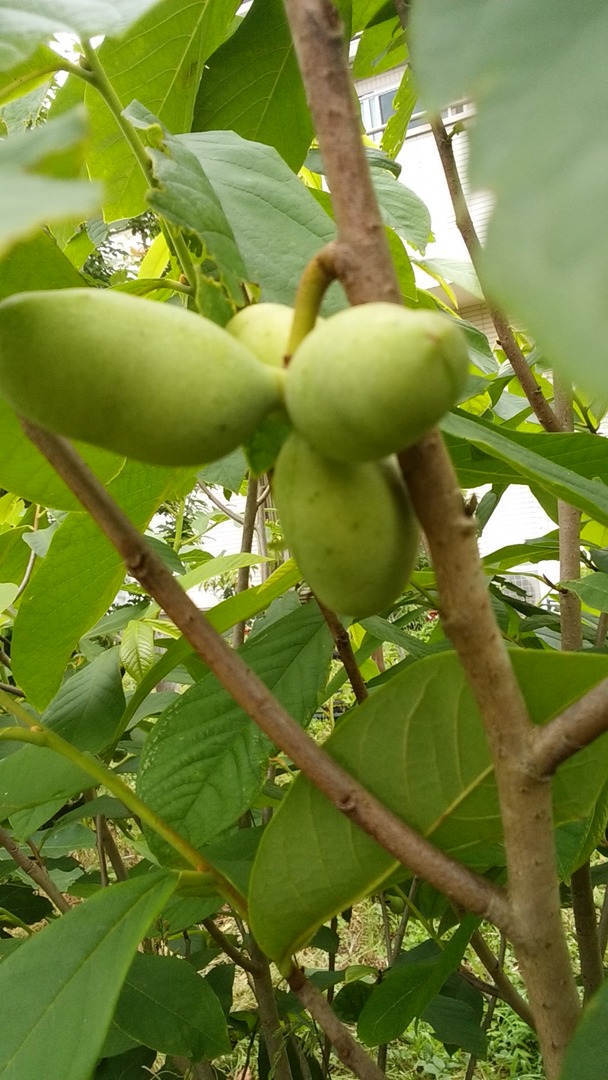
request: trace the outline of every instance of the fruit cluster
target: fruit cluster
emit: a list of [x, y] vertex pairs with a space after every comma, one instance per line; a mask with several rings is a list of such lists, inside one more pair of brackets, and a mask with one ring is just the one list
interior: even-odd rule
[[285, 536], [305, 577], [323, 604], [343, 614], [361, 617], [381, 610], [399, 596], [414, 566], [418, 544], [418, 527], [402, 480], [391, 455], [413, 444], [454, 404], [467, 376], [467, 355], [463, 337], [454, 323], [438, 314], [379, 303], [351, 308], [317, 324], [296, 350], [286, 370], [283, 363], [293, 312], [280, 304], [262, 304], [244, 309], [223, 329], [204, 318], [166, 304], [144, 303], [128, 295], [94, 288], [16, 294], [0, 304], [0, 392], [18, 413], [58, 434], [87, 441], [137, 459], [174, 467], [215, 461], [249, 439], [269, 412], [284, 406], [294, 427], [277, 457], [272, 487]]

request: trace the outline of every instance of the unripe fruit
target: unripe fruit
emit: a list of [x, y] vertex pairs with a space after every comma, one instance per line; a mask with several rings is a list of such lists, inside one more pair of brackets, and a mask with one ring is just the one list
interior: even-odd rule
[[202, 464], [220, 458], [249, 438], [267, 412], [280, 403], [283, 373], [261, 364], [248, 350], [215, 323], [179, 308], [143, 300], [124, 294], [90, 288], [17, 294], [0, 303], [0, 392], [18, 413], [50, 430], [70, 438], [80, 439], [131, 457], [156, 464], [175, 466]]
[[386, 903], [392, 913], [397, 914], [403, 913], [405, 906], [404, 898], [396, 894], [386, 894]]
[[294, 425], [319, 452], [341, 461], [365, 461], [378, 459], [412, 445], [454, 405], [467, 379], [468, 361], [465, 338], [456, 324], [438, 313], [420, 310], [414, 311], [393, 304], [370, 303], [341, 311], [314, 328], [297, 348], [288, 367], [285, 391], [287, 409]]
[[260, 360], [269, 365], [282, 368], [294, 314], [293, 309], [285, 305], [274, 303], [260, 303], [247, 306], [239, 311], [228, 323], [225, 329], [243, 344]]
[[297, 432], [289, 435], [278, 456], [272, 482], [273, 494], [286, 540], [308, 584], [324, 605], [340, 614], [361, 617], [377, 613], [396, 599], [405, 586], [416, 561], [419, 538], [418, 528], [405, 487], [394, 463], [389, 460], [361, 464], [336, 462], [319, 454]]

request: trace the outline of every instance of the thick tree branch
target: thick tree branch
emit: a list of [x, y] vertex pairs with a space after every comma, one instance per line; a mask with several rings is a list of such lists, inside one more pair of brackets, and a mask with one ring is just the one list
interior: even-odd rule
[[[575, 1027], [580, 1008], [561, 919], [554, 848], [550, 784], [526, 771], [534, 732], [491, 609], [477, 550], [475, 526], [466, 513], [453, 468], [438, 432], [433, 432], [400, 458], [419, 521], [428, 538], [437, 575], [445, 628], [459, 655], [480, 708], [494, 761], [502, 814], [508, 863], [510, 905], [514, 926], [507, 933], [514, 942], [530, 996], [549, 1079], [558, 1077], [563, 1052]], [[343, 265], [335, 264], [351, 304], [381, 300], [401, 301], [363, 151], [355, 102], [337, 12], [330, 0], [284, 0], [330, 188], [338, 231], [337, 249], [345, 254]]]
[[561, 763], [608, 731], [608, 679], [604, 679], [578, 701], [574, 703], [546, 725], [535, 729], [531, 763], [540, 776], [551, 776]]
[[68, 442], [23, 420], [24, 430], [57, 471], [120, 553], [128, 570], [161, 606], [240, 706], [294, 762], [340, 811], [371, 836], [396, 859], [440, 889], [461, 906], [488, 919], [509, 935], [513, 931], [504, 892], [441, 852], [399, 819], [323, 751], [279, 704], [267, 688], [211, 626], [136, 529]]
[[[452, 142], [440, 117], [434, 116], [429, 119], [455, 215], [456, 224], [469, 253], [470, 258], [483, 289], [483, 268], [481, 264], [482, 248], [466, 202], [455, 159]], [[564, 430], [557, 416], [544, 396], [543, 392], [518, 345], [505, 315], [488, 297], [485, 288], [486, 301], [499, 342], [508, 359], [532, 409], [545, 430], [555, 432]]]

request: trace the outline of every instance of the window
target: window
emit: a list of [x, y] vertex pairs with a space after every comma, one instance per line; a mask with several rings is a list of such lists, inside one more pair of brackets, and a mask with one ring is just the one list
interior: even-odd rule
[[[394, 114], [393, 101], [399, 87], [364, 96], [360, 99], [362, 120], [366, 134], [379, 142], [390, 117]], [[442, 111], [442, 118], [448, 123], [454, 123], [459, 119], [470, 113], [470, 102], [462, 101], [449, 106]], [[428, 126], [426, 114], [423, 108], [417, 104], [412, 114], [408, 127], [408, 134], [413, 134]]]

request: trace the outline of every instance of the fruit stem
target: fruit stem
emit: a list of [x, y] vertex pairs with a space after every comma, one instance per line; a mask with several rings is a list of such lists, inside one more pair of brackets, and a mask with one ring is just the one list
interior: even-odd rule
[[301, 342], [314, 327], [325, 292], [331, 283], [337, 276], [335, 265], [335, 244], [329, 243], [319, 251], [307, 265], [300, 279], [295, 299], [294, 314], [286, 354], [287, 365], [295, 350]]

